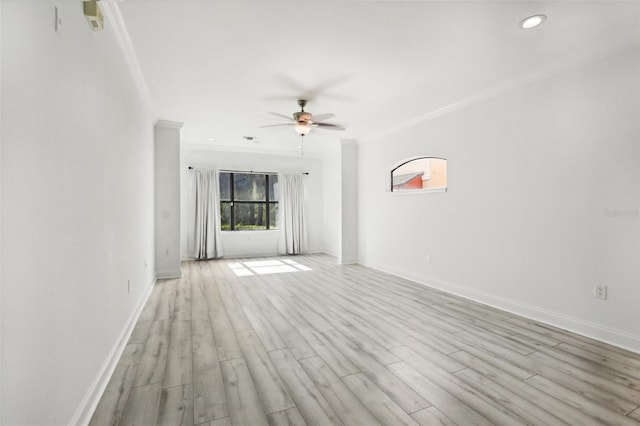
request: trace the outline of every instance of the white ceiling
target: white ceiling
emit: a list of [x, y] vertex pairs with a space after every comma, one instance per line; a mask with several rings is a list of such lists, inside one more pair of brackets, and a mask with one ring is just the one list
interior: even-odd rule
[[[564, 63], [602, 55], [638, 43], [639, 2], [590, 1], [586, 2], [494, 1], [343, 1], [127, 0], [118, 4], [150, 93], [154, 114], [159, 118], [184, 122], [182, 142], [210, 147], [226, 146], [230, 149], [287, 152], [296, 152], [300, 139], [291, 127], [259, 128], [279, 121], [267, 113], [271, 111], [289, 115], [298, 110], [296, 99], [309, 99], [306, 110], [316, 113], [335, 113], [333, 121], [349, 128], [343, 132], [313, 130], [305, 139], [305, 152], [320, 155], [328, 141], [343, 138], [362, 141], [450, 105], [459, 104], [501, 87], [530, 79]], [[519, 28], [519, 20], [540, 12], [549, 17], [541, 27], [526, 31]], [[259, 143], [245, 142], [242, 136], [256, 136]]]

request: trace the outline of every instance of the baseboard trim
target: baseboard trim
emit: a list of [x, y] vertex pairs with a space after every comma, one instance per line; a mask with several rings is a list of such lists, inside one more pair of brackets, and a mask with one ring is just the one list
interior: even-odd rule
[[182, 273], [181, 269], [176, 269], [178, 270], [170, 270], [156, 271], [156, 279], [167, 279], [180, 278], [182, 277]]
[[[239, 253], [228, 255], [227, 253], [220, 258], [216, 259], [210, 259], [213, 260], [234, 259], [245, 258], [253, 258], [270, 257], [289, 256], [286, 254], [275, 252], [273, 253], [247, 253], [239, 254]], [[322, 248], [313, 248], [305, 251], [301, 254], [312, 254], [325, 253]], [[198, 260], [194, 258], [186, 257], [180, 261], [193, 261]]]
[[89, 387], [69, 422], [69, 425], [88, 425], [113, 373], [129, 339], [136, 323], [157, 281], [154, 279], [131, 315], [128, 321], [102, 365], [98, 373]]
[[480, 291], [454, 283], [434, 279], [382, 264], [361, 259], [359, 263], [364, 266], [403, 278], [424, 286], [468, 299], [505, 311], [578, 334], [640, 354], [640, 336], [629, 333], [599, 324], [507, 298]]

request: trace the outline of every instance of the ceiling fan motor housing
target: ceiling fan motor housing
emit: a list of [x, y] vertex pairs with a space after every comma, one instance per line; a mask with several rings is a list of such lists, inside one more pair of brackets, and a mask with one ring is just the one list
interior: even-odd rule
[[308, 123], [312, 121], [312, 114], [307, 112], [304, 112], [300, 111], [302, 112], [297, 112], [293, 114], [293, 116], [294, 120], [300, 123]]

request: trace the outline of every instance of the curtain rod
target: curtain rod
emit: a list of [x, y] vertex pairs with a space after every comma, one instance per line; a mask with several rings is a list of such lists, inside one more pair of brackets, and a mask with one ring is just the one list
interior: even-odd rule
[[[237, 173], [263, 174], [278, 174], [275, 172], [261, 172], [250, 170], [251, 171], [243, 170], [230, 170], [222, 169], [218, 171], [220, 172]], [[301, 172], [301, 174], [305, 175], [309, 175], [309, 172]], [[192, 166], [188, 166], [189, 171], [194, 169], [194, 167]]]

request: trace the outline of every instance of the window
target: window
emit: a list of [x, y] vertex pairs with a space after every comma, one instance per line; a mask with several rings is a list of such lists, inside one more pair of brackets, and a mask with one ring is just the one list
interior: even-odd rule
[[221, 229], [225, 231], [242, 230], [262, 230], [277, 229], [276, 221], [278, 209], [278, 178], [276, 174], [264, 174], [242, 173], [221, 172], [219, 177], [220, 185], [220, 199]]
[[447, 186], [447, 159], [431, 157], [419, 157], [404, 162], [398, 166], [391, 170], [391, 192], [415, 191], [428, 192], [440, 192], [446, 190]]

